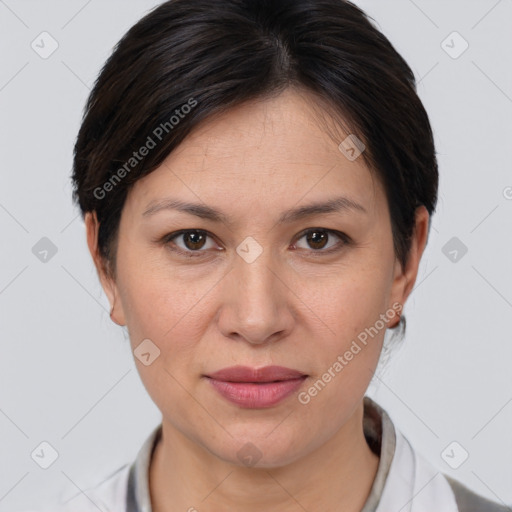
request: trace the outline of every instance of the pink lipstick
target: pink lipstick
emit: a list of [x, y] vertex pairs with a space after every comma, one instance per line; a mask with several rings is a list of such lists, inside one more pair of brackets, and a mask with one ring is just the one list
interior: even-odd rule
[[206, 376], [216, 391], [227, 400], [241, 407], [248, 408], [266, 408], [274, 406], [299, 389], [307, 377], [304, 373], [292, 369], [279, 366], [269, 366], [257, 369], [243, 366], [233, 366], [210, 374]]

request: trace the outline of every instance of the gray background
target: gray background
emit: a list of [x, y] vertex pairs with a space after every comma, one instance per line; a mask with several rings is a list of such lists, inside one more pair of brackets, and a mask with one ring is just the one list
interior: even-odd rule
[[[124, 330], [110, 321], [107, 304], [87, 249], [84, 226], [71, 201], [70, 173], [73, 147], [87, 93], [113, 46], [131, 25], [159, 1], [56, 1], [0, 0], [0, 139], [1, 143], [0, 200], [0, 334], [3, 340], [0, 361], [0, 512], [40, 506], [62, 493], [67, 497], [93, 484], [132, 459], [161, 416], [139, 379]], [[435, 135], [441, 173], [439, 205], [415, 290], [407, 304], [408, 331], [405, 342], [368, 391], [382, 405], [409, 440], [433, 465], [493, 500], [512, 503], [512, 347], [510, 329], [512, 314], [512, 176], [511, 164], [512, 114], [512, 0], [450, 1], [403, 0], [355, 2], [366, 10], [411, 66], [419, 82], [418, 91], [429, 114]], [[60, 457], [47, 469], [40, 468], [30, 455], [45, 440], [56, 449]], [[40, 34], [46, 30], [58, 44], [57, 50], [45, 60], [31, 47], [32, 41], [42, 46]], [[36, 255], [46, 236], [58, 250], [43, 263]], [[455, 470], [446, 464], [460, 459], [465, 449], [469, 458]], [[458, 442], [448, 458], [441, 455], [452, 441]], [[470, 45], [460, 56], [464, 43], [454, 30]], [[52, 47], [48, 37], [44, 44], [46, 51]]]

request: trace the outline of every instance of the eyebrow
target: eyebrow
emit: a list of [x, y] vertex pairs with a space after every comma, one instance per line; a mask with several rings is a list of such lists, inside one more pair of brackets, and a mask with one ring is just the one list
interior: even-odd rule
[[[285, 211], [281, 215], [279, 219], [279, 223], [289, 223], [300, 220], [306, 217], [319, 214], [340, 212], [343, 211], [359, 211], [367, 214], [366, 210], [362, 205], [347, 197], [343, 196], [339, 196], [323, 202], [316, 202]], [[168, 198], [158, 201], [154, 201], [150, 202], [147, 208], [142, 214], [145, 217], [153, 215], [162, 210], [175, 210], [193, 215], [197, 217], [215, 222], [222, 222], [228, 224], [232, 224], [231, 218], [220, 211], [209, 206], [197, 203], [186, 202], [176, 199]]]

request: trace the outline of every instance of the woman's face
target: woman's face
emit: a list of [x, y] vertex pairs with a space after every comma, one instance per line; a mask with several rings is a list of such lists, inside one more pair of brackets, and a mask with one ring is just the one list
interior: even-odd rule
[[[112, 304], [115, 290], [114, 320], [127, 325], [140, 377], [163, 416], [163, 422], [221, 459], [239, 464], [249, 442], [257, 448], [258, 466], [285, 465], [313, 451], [340, 430], [359, 406], [377, 364], [386, 327], [393, 326], [413, 284], [425, 241], [428, 215], [420, 209], [418, 239], [413, 240], [410, 263], [403, 270], [395, 259], [389, 212], [383, 188], [366, 167], [361, 156], [350, 161], [319, 125], [305, 97], [289, 90], [277, 98], [245, 104], [198, 128], [153, 172], [136, 183], [129, 193], [120, 220], [115, 283], [100, 277]], [[235, 364], [255, 368], [276, 365], [294, 369], [306, 375], [292, 394], [273, 404], [250, 407], [232, 402], [219, 393], [207, 375]], [[171, 208], [153, 208], [168, 200], [198, 205], [187, 212]], [[314, 204], [327, 203], [338, 198], [338, 210], [303, 209]], [[87, 220], [91, 251], [94, 255], [92, 220]], [[172, 238], [180, 230], [201, 230]], [[221, 220], [205, 213], [216, 211]]]

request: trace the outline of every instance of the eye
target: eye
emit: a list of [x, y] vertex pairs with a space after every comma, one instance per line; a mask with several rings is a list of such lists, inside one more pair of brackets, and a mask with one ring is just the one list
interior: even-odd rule
[[[311, 228], [303, 232], [302, 232], [298, 240], [305, 239], [309, 247], [300, 247], [298, 248], [311, 249], [315, 252], [330, 253], [339, 250], [344, 246], [349, 243], [350, 240], [348, 236], [343, 233], [323, 228]], [[336, 239], [339, 239], [338, 243], [336, 243]], [[297, 242], [294, 247], [298, 247]], [[334, 243], [330, 242], [334, 239]]]
[[[201, 254], [192, 254], [197, 253], [204, 252], [208, 249], [212, 249], [217, 247], [212, 241], [208, 247], [207, 240], [212, 237], [204, 230], [192, 229], [194, 230], [182, 230], [165, 236], [163, 240], [164, 244], [169, 244], [169, 249], [179, 253], [183, 253], [189, 256], [198, 256]], [[181, 245], [174, 241], [182, 241]]]
[[[213, 241], [213, 237], [208, 232], [198, 229], [188, 229], [171, 233], [163, 237], [160, 241], [172, 251], [187, 257], [197, 257], [201, 256], [210, 249], [221, 250]], [[321, 228], [309, 228], [298, 235], [297, 241], [304, 239], [307, 246], [302, 247], [296, 242], [292, 248], [304, 249], [314, 253], [327, 254], [341, 250], [346, 245], [350, 243], [350, 238], [342, 232]]]

